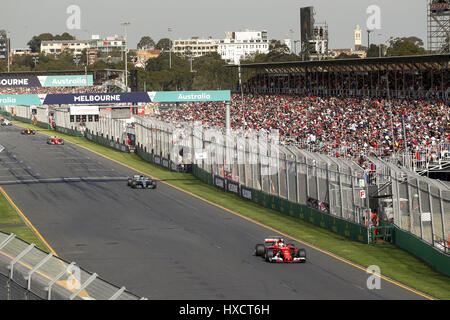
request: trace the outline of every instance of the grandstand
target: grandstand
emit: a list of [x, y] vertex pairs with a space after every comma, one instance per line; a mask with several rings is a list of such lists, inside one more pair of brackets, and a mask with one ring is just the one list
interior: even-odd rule
[[450, 76], [449, 72], [450, 54], [434, 55], [354, 59], [347, 59], [316, 61], [290, 62], [251, 64], [241, 64], [243, 79], [247, 80], [243, 88], [244, 93], [266, 94], [270, 93], [285, 94], [297, 94], [323, 96], [332, 96], [386, 98], [440, 99], [448, 101]]

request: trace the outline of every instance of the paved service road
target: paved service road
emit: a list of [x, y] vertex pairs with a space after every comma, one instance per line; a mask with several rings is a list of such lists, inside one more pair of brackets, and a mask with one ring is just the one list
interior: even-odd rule
[[69, 143], [62, 146], [47, 146], [45, 135], [21, 136], [18, 127], [0, 128], [0, 140], [5, 149], [0, 155], [0, 184], [16, 204], [59, 255], [66, 260], [72, 261], [118, 286], [124, 286], [133, 293], [152, 299], [388, 299], [425, 299], [419, 295], [382, 279], [380, 290], [368, 290], [366, 284], [369, 275], [363, 271], [307, 246], [307, 264], [271, 264], [264, 262], [262, 258], [253, 256], [254, 245], [274, 233], [262, 227], [161, 183], [156, 190], [134, 190], [128, 187], [124, 178], [135, 173], [131, 170]]

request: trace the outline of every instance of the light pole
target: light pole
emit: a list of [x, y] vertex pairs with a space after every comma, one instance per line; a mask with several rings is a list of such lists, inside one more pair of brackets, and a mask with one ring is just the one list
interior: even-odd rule
[[[169, 36], [169, 69], [173, 68], [172, 67], [171, 55], [172, 45], [170, 37], [170, 34]], [[168, 30], [169, 33], [172, 32], [172, 28], [169, 27]]]
[[81, 59], [80, 56], [76, 56], [73, 58], [74, 64], [75, 62], [77, 69], [79, 64], [79, 63]]
[[125, 66], [125, 82], [126, 92], [128, 92], [128, 76], [127, 55], [127, 26], [128, 26], [132, 23], [128, 22], [121, 23], [122, 27], [123, 25], [125, 29]]
[[33, 57], [32, 59], [34, 63], [34, 70], [36, 67], [36, 65], [39, 61], [39, 57], [37, 56]]
[[[379, 40], [379, 46], [378, 44], [379, 48], [379, 57], [380, 59], [382, 55], [381, 46], [381, 40]], [[378, 38], [380, 39], [382, 35], [383, 34], [377, 34]]]
[[7, 55], [6, 53], [7, 63], [7, 68], [8, 74], [10, 71], [10, 38], [9, 36], [10, 32], [9, 30], [5, 30], [6, 39], [6, 47]]
[[368, 37], [368, 41], [367, 52], [369, 52], [370, 48], [370, 33], [374, 30], [368, 29], [367, 31]]

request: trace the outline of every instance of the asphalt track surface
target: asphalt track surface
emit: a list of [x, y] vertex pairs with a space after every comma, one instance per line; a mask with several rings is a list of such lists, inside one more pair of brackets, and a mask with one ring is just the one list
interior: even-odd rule
[[306, 247], [308, 261], [304, 264], [270, 264], [253, 255], [254, 246], [268, 236], [272, 236], [274, 232], [161, 183], [156, 190], [130, 189], [124, 178], [136, 172], [70, 143], [60, 146], [46, 145], [47, 136], [42, 135], [22, 136], [18, 127], [1, 127], [0, 132], [0, 144], [6, 148], [0, 155], [0, 185], [60, 257], [68, 261], [74, 261], [80, 266], [119, 286], [124, 286], [133, 293], [151, 299], [219, 300], [340, 299], [424, 299], [424, 297], [385, 280], [381, 280], [381, 289], [369, 290], [366, 285], [369, 274], [359, 269], [312, 248]]

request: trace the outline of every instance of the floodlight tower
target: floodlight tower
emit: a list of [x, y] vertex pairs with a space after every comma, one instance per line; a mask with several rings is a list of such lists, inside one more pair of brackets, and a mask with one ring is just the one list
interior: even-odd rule
[[428, 49], [429, 53], [439, 54], [446, 53], [450, 53], [449, 39], [450, 37], [450, 0], [428, 0], [427, 10], [428, 12], [428, 28], [427, 32], [428, 38]]

